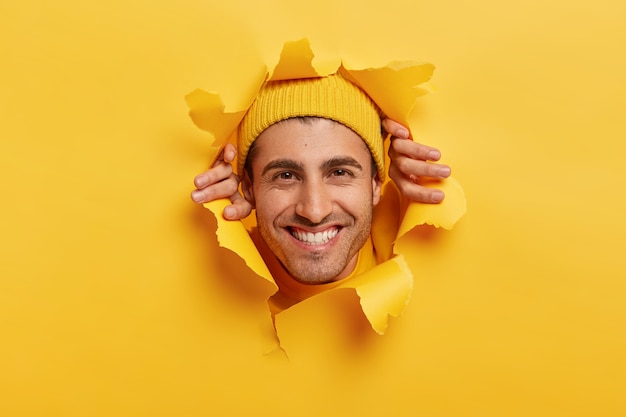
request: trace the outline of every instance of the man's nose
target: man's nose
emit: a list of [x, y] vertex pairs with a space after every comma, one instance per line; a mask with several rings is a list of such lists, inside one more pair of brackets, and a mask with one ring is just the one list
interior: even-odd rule
[[319, 223], [332, 212], [332, 200], [325, 184], [318, 182], [313, 183], [308, 183], [304, 184], [301, 190], [298, 201], [296, 205], [296, 212], [298, 215], [307, 219], [313, 223]]

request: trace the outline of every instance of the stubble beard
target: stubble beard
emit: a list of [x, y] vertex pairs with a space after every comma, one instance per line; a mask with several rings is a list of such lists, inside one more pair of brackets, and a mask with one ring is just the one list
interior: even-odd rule
[[[361, 227], [357, 229], [356, 220], [350, 216], [350, 221], [338, 222], [344, 225], [337, 238], [341, 239], [330, 251], [318, 252], [312, 251], [304, 254], [298, 249], [298, 256], [290, 255], [291, 236], [280, 240], [265, 227], [261, 227], [257, 219], [260, 235], [266, 244], [292, 278], [301, 283], [311, 285], [322, 284], [335, 281], [344, 271], [349, 263], [353, 259], [368, 240], [371, 232], [372, 214], [370, 210], [361, 222]], [[287, 224], [308, 227], [313, 226], [305, 220], [297, 218], [289, 220]], [[332, 219], [325, 219], [321, 224], [327, 223], [332, 224], [337, 222], [336, 218]], [[275, 226], [274, 229], [285, 229]]]

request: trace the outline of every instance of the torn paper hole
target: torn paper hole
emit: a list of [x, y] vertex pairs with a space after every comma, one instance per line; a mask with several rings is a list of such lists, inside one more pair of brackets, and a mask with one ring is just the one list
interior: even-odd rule
[[[395, 252], [394, 245], [396, 240], [418, 225], [427, 224], [448, 229], [465, 213], [466, 203], [462, 188], [454, 179], [450, 178], [435, 185], [447, 194], [444, 202], [437, 205], [410, 203], [404, 208], [393, 184], [387, 184], [384, 188], [382, 200], [374, 214], [371, 240], [377, 255], [377, 266], [358, 275], [322, 288], [324, 292], [350, 289], [358, 295], [363, 313], [376, 333], [383, 334], [387, 328], [389, 316], [399, 316], [409, 301], [413, 279], [411, 271], [404, 260], [404, 254]], [[394, 62], [379, 68], [346, 68], [339, 58], [335, 72], [340, 71], [367, 93], [377, 104], [387, 116], [408, 126], [409, 116], [417, 99], [425, 91], [421, 87], [431, 78], [434, 68], [431, 64], [414, 62]], [[241, 221], [226, 221], [222, 215], [224, 208], [230, 204], [229, 200], [218, 200], [205, 205], [217, 218], [217, 235], [220, 246], [234, 252], [243, 259], [255, 279], [262, 279], [274, 285], [275, 293], [267, 299], [274, 318], [293, 305], [293, 301], [286, 303], [282, 299], [282, 291], [250, 235], [251, 229], [244, 226]], [[221, 149], [227, 141], [234, 142], [236, 129], [248, 108], [241, 108], [226, 112], [218, 93], [207, 93], [197, 90], [187, 96], [191, 117], [198, 127], [211, 133], [214, 140], [211, 146], [215, 149]], [[286, 43], [278, 63], [267, 71], [266, 79], [293, 79], [328, 75], [327, 70], [320, 72], [314, 64], [314, 55], [307, 39]], [[243, 103], [252, 103], [264, 81], [254, 88], [241, 91]], [[304, 298], [315, 297], [319, 291], [318, 287]], [[333, 59], [326, 57], [320, 61], [329, 62]]]

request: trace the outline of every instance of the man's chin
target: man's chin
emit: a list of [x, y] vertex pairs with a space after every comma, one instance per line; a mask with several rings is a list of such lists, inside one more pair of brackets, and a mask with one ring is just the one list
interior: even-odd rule
[[[286, 268], [287, 271], [294, 280], [306, 285], [319, 285], [337, 281], [340, 280], [343, 270], [319, 270], [314, 267], [306, 268], [298, 267], [300, 268]], [[316, 262], [316, 266], [319, 266], [324, 261]]]
[[298, 282], [305, 285], [321, 285], [336, 281], [335, 277], [327, 278], [329, 277], [313, 277], [315, 278], [307, 277], [297, 277], [293, 275], [291, 275], [292, 278]]

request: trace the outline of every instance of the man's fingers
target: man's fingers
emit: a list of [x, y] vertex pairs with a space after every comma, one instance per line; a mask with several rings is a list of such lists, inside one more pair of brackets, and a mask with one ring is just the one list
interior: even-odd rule
[[409, 177], [399, 174], [396, 170], [394, 173], [390, 172], [390, 176], [393, 180], [402, 195], [406, 198], [414, 202], [431, 204], [436, 203], [440, 203], [445, 198], [445, 194], [439, 189], [425, 187], [416, 182], [419, 179]]
[[234, 145], [230, 143], [227, 143], [220, 152], [218, 156], [212, 164], [211, 169], [225, 162], [229, 164], [235, 159], [236, 153], [236, 149]]
[[230, 177], [224, 180], [202, 188], [194, 190], [191, 194], [191, 197], [193, 201], [200, 204], [223, 198], [230, 198], [233, 194], [238, 193], [238, 186], [239, 182], [237, 177], [233, 174]]
[[252, 209], [252, 205], [242, 196], [238, 192], [230, 197], [232, 204], [224, 209], [224, 217], [228, 220], [240, 220], [246, 217], [251, 213]]
[[390, 167], [390, 176], [393, 171], [398, 171], [399, 175], [409, 178], [413, 177], [417, 178], [422, 177], [428, 177], [440, 179], [444, 179], [449, 177], [451, 173], [451, 170], [449, 166], [442, 164], [437, 164], [409, 158], [402, 156], [396, 156], [393, 160], [394, 163]]
[[232, 143], [227, 143], [221, 151], [217, 158], [209, 170], [198, 175], [194, 179], [194, 185], [198, 188], [191, 193], [191, 197], [194, 202], [200, 204], [206, 203], [223, 198], [229, 198], [232, 204], [224, 208], [223, 216], [228, 220], [240, 220], [250, 215], [252, 208], [251, 203], [244, 199], [239, 190], [239, 178], [234, 172], [231, 164], [234, 160], [236, 156], [236, 148]]
[[437, 161], [441, 158], [441, 154], [438, 149], [415, 142], [411, 140], [392, 140], [389, 150], [389, 154], [393, 157], [394, 154], [400, 154], [408, 156], [414, 159], [425, 161]]
[[211, 185], [217, 183], [226, 179], [233, 174], [233, 169], [231, 164], [222, 162], [214, 166], [214, 167], [207, 171], [198, 175], [194, 179], [194, 184], [198, 189], [202, 189]]
[[411, 139], [410, 132], [402, 125], [386, 117], [382, 122], [383, 129], [392, 135], [392, 139], [388, 152], [391, 162], [389, 169], [389, 175], [405, 198], [420, 203], [436, 204], [444, 200], [445, 196], [444, 192], [438, 189], [426, 187], [422, 185], [427, 178], [438, 179], [444, 179], [450, 176], [451, 170], [449, 166], [443, 164], [433, 163], [441, 158], [441, 154], [438, 149], [415, 142]]
[[407, 128], [391, 119], [387, 118], [382, 120], [382, 125], [385, 131], [392, 134], [392, 136], [403, 139], [410, 139], [410, 133]]
[[[420, 184], [420, 178], [433, 177], [433, 175], [425, 175], [405, 174], [396, 166], [390, 166], [389, 175], [396, 185], [400, 192], [406, 199], [420, 203], [427, 203], [431, 204], [436, 203], [440, 203], [445, 198], [445, 194], [441, 190], [433, 188], [426, 187]], [[422, 161], [411, 161], [413, 163], [419, 162], [424, 165], [428, 165], [432, 167], [437, 167], [437, 164], [432, 164]], [[421, 169], [416, 172], [423, 172]]]
[[444, 200], [445, 196], [444, 192], [438, 189], [433, 189], [414, 184], [414, 187], [408, 189], [404, 195], [413, 201], [430, 204], [434, 204], [442, 202]]
[[234, 145], [230, 143], [227, 143], [224, 148], [222, 153], [223, 161], [229, 163], [229, 164], [233, 162], [236, 156], [236, 149]]

